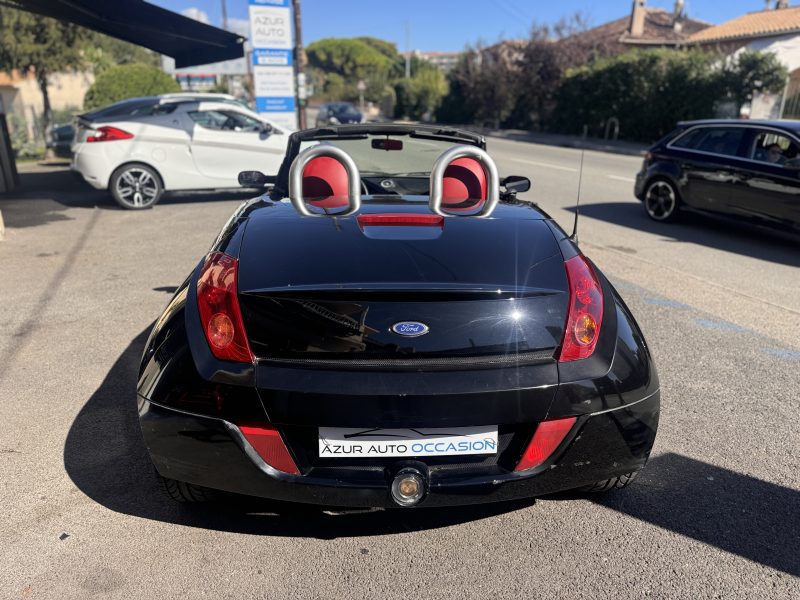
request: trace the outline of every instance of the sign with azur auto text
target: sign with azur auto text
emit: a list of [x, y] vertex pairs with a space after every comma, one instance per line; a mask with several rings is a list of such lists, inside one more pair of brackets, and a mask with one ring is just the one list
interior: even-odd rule
[[297, 115], [295, 103], [295, 91], [294, 70], [292, 62], [293, 35], [292, 26], [292, 11], [290, 0], [249, 0], [249, 6], [251, 41], [253, 47], [252, 58], [253, 79], [256, 98], [256, 110], [277, 125], [292, 129], [297, 128]]
[[341, 428], [319, 427], [319, 457], [344, 458], [448, 456], [484, 454], [497, 454], [498, 438], [498, 428], [494, 426], [431, 428]]

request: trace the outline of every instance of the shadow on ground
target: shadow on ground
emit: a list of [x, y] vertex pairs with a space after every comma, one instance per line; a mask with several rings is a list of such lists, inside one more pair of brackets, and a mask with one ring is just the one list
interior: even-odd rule
[[800, 492], [795, 490], [674, 453], [668, 453], [653, 458], [634, 484], [624, 490], [592, 498], [597, 504], [795, 576], [800, 576]]
[[[692, 243], [729, 252], [791, 266], [800, 267], [800, 253], [798, 249], [800, 238], [791, 238], [781, 233], [735, 221], [691, 213], [684, 214], [681, 223], [659, 223], [652, 220], [647, 216], [640, 203], [624, 202], [609, 202], [580, 205], [580, 215], [649, 233], [677, 242]], [[574, 212], [574, 207], [567, 210]]]
[[[71, 425], [64, 448], [65, 468], [76, 486], [95, 501], [112, 510], [140, 517], [195, 527], [264, 535], [313, 537], [324, 539], [398, 533], [444, 527], [531, 507], [533, 500], [445, 509], [370, 511], [325, 511], [320, 508], [242, 499], [223, 508], [198, 506], [180, 507], [161, 497], [141, 437], [133, 398], [139, 361], [146, 339], [147, 329], [132, 341]], [[653, 458], [640, 479], [627, 489], [593, 498], [599, 505], [793, 575], [800, 575], [800, 543], [796, 532], [800, 531], [800, 492], [673, 453]], [[545, 501], [578, 499], [574, 493], [546, 497]]]
[[[116, 204], [107, 191], [94, 189], [63, 165], [46, 167], [40, 170], [20, 173], [20, 186], [13, 192], [0, 194], [0, 205], [7, 228], [21, 228], [37, 226], [57, 221], [72, 220], [64, 211], [75, 208], [111, 210], [123, 210]], [[216, 190], [218, 191], [166, 192], [158, 205], [182, 204], [226, 200], [245, 200], [256, 195], [253, 190], [237, 189]]]

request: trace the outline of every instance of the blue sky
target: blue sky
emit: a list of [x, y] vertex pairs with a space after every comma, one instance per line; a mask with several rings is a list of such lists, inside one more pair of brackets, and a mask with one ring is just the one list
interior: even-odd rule
[[[395, 42], [400, 50], [405, 50], [405, 23], [409, 20], [411, 48], [428, 51], [456, 51], [478, 41], [492, 43], [501, 39], [526, 37], [532, 21], [550, 24], [581, 11], [594, 26], [629, 14], [633, 0], [481, 0], [396, 0], [391, 2], [359, 0], [302, 0], [303, 42], [307, 44], [323, 37], [347, 37], [370, 35]], [[764, 0], [685, 0], [688, 16], [719, 24], [747, 12], [762, 10], [765, 4]], [[211, 24], [221, 26], [221, 0], [149, 0], [154, 4], [179, 12], [193, 8], [203, 12]], [[229, 19], [247, 19], [248, 0], [226, 0]], [[672, 10], [675, 0], [649, 0], [646, 5]]]

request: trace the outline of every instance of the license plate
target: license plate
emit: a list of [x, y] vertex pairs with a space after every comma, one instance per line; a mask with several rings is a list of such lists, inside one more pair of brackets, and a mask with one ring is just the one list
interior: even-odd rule
[[498, 434], [497, 426], [476, 427], [392, 429], [386, 428], [319, 428], [319, 456], [323, 458], [351, 457], [414, 457], [476, 455], [497, 454]]

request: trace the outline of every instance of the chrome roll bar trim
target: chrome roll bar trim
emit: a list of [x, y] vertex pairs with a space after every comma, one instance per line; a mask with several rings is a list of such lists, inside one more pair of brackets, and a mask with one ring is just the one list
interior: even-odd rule
[[[441, 216], [448, 217], [470, 216], [475, 217], [489, 217], [499, 202], [500, 187], [498, 171], [495, 163], [488, 153], [478, 147], [467, 145], [457, 145], [443, 152], [436, 160], [430, 174], [430, 185], [429, 206], [431, 211]], [[477, 213], [461, 215], [447, 212], [442, 210], [443, 194], [443, 179], [446, 168], [455, 160], [466, 157], [473, 158], [481, 163], [488, 177], [487, 186], [487, 197], [483, 207]]]
[[[351, 157], [341, 148], [328, 144], [318, 144], [300, 152], [291, 165], [289, 173], [289, 197], [294, 207], [301, 215], [322, 217], [329, 216], [346, 216], [356, 213], [361, 207], [361, 183], [359, 169]], [[335, 213], [320, 213], [311, 211], [306, 205], [303, 195], [303, 173], [305, 168], [310, 161], [319, 157], [329, 157], [335, 159], [343, 165], [347, 173], [348, 179], [348, 202], [349, 208]]]

